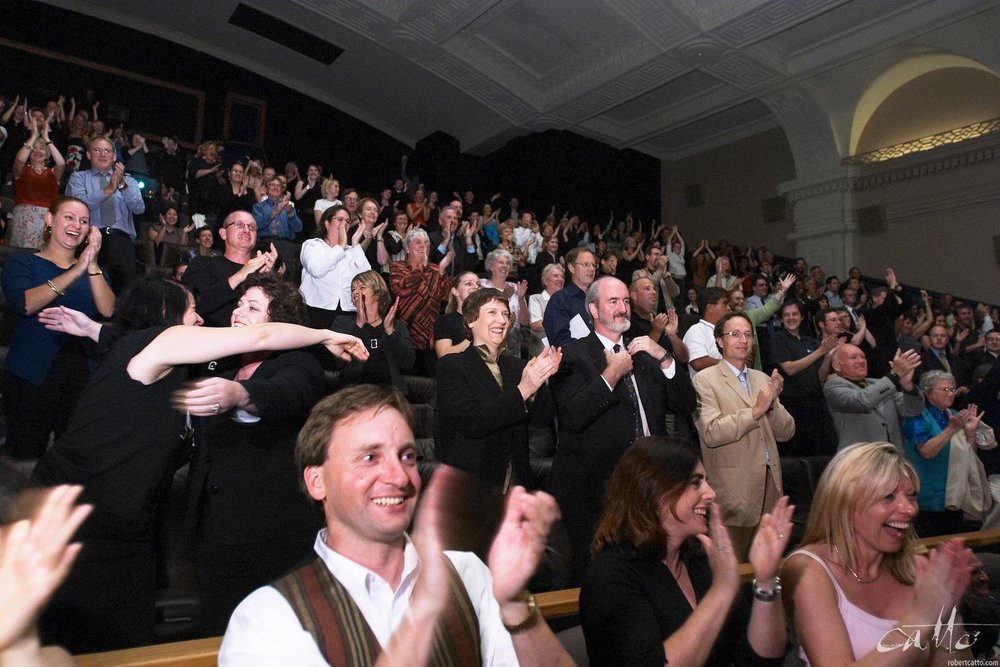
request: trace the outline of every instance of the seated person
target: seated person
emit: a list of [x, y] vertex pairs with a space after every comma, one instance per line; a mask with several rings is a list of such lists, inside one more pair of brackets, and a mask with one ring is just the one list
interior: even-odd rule
[[327, 526], [316, 537], [317, 559], [251, 595], [234, 611], [219, 654], [220, 666], [260, 663], [299, 665], [352, 664], [425, 664], [431, 650], [456, 664], [509, 665], [569, 665], [570, 659], [544, 622], [524, 586], [537, 564], [557, 509], [550, 496], [513, 489], [499, 533], [490, 552], [490, 570], [471, 553], [447, 551], [442, 559], [439, 529], [421, 530], [425, 521], [435, 524], [443, 521], [442, 498], [431, 489], [427, 516], [422, 509], [413, 541], [405, 532], [412, 520], [422, 482], [417, 472], [412, 409], [395, 388], [362, 385], [338, 392], [318, 403], [300, 433], [295, 454], [308, 495], [323, 506]]
[[755, 576], [752, 606], [739, 595], [738, 564], [721, 519], [721, 511], [693, 445], [684, 441], [653, 436], [641, 438], [624, 453], [608, 483], [604, 509], [593, 543], [593, 557], [580, 593], [581, 619], [591, 666], [721, 665], [782, 664], [786, 640], [784, 616], [778, 598], [782, 590], [776, 575], [791, 529], [792, 506], [782, 497], [773, 514], [764, 516], [749, 555]]
[[[784, 563], [781, 576], [786, 588], [782, 599], [800, 645], [799, 656], [812, 665], [944, 665], [949, 661], [972, 657], [968, 651], [953, 645], [919, 649], [908, 642], [915, 629], [928, 630], [920, 647], [934, 646], [929, 630], [957, 605], [969, 583], [972, 555], [957, 538], [940, 546], [926, 558], [917, 556], [913, 521], [918, 512], [915, 497], [920, 485], [917, 473], [892, 443], [884, 442], [857, 444], [839, 452], [823, 473], [816, 489], [802, 544]], [[948, 635], [959, 639], [965, 632], [960, 619]]]

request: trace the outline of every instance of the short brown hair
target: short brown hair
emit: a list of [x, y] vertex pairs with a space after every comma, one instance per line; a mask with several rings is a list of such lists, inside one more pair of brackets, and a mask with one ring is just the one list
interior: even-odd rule
[[309, 416], [298, 435], [295, 448], [295, 461], [300, 473], [299, 480], [304, 489], [304, 480], [302, 476], [306, 468], [323, 465], [327, 461], [329, 447], [338, 423], [356, 414], [372, 408], [379, 412], [385, 409], [393, 409], [399, 411], [412, 431], [415, 422], [413, 409], [401, 392], [393, 386], [379, 386], [368, 384], [362, 384], [343, 389], [323, 399], [313, 407]]
[[295, 286], [276, 273], [251, 273], [240, 285], [240, 297], [253, 287], [261, 289], [269, 298], [268, 311], [269, 322], [289, 323], [303, 325], [308, 322], [308, 312], [301, 294]]
[[624, 544], [633, 547], [641, 559], [660, 560], [665, 554], [667, 537], [660, 518], [660, 508], [666, 504], [671, 512], [675, 512], [676, 502], [689, 482], [700, 459], [692, 444], [682, 439], [663, 436], [646, 436], [638, 439], [626, 450], [613, 472], [607, 484], [602, 514], [592, 542], [591, 552], [595, 556], [606, 547], [615, 544]]
[[373, 270], [369, 270], [357, 274], [352, 278], [351, 285], [352, 289], [355, 283], [357, 283], [370, 288], [377, 300], [379, 317], [384, 317], [389, 310], [390, 302], [390, 294], [385, 282], [380, 273]]
[[[493, 288], [482, 288], [473, 292], [466, 300], [463, 305], [462, 319], [467, 335], [471, 335], [471, 324], [478, 319], [480, 310], [483, 306], [490, 302], [495, 300], [500, 302], [509, 308], [509, 300], [500, 290]], [[513, 314], [509, 313], [508, 318], [512, 327], [513, 324]]]

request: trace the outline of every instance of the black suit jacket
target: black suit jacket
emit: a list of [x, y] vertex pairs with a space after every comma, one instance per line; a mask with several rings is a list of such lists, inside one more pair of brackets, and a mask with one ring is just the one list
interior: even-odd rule
[[[563, 348], [563, 358], [558, 372], [550, 382], [559, 420], [559, 440], [552, 472], [552, 490], [565, 517], [596, 523], [602, 506], [606, 482], [622, 454], [634, 440], [634, 421], [625, 385], [620, 381], [612, 392], [600, 375], [606, 366], [603, 344], [592, 331], [587, 337], [572, 341]], [[651, 435], [662, 435], [665, 431], [665, 414], [668, 409], [678, 412], [693, 412], [696, 400], [693, 388], [684, 370], [679, 367], [673, 379], [667, 381], [655, 359], [644, 353], [633, 356], [633, 368]]]
[[542, 426], [551, 422], [552, 416], [551, 400], [547, 387], [543, 386], [526, 406], [517, 388], [526, 361], [502, 353], [498, 361], [503, 381], [502, 390], [475, 348], [471, 346], [461, 353], [446, 355], [437, 361], [437, 407], [435, 431], [435, 453], [443, 462], [479, 475], [497, 487], [501, 487], [505, 480], [508, 463], [513, 467], [513, 483], [530, 486], [531, 478], [529, 461], [528, 424]]
[[[309, 351], [296, 350], [275, 354], [262, 362], [250, 378], [241, 382], [257, 409], [260, 421], [253, 423], [234, 423], [231, 413], [201, 419], [196, 422], [196, 448], [189, 475], [189, 494], [186, 528], [214, 544], [241, 544], [282, 539], [310, 545], [322, 522], [322, 515], [300, 488], [300, 474], [294, 460], [294, 448], [298, 432], [309, 412], [326, 390], [326, 381], [321, 365]], [[235, 369], [221, 374], [227, 379], [234, 379]]]

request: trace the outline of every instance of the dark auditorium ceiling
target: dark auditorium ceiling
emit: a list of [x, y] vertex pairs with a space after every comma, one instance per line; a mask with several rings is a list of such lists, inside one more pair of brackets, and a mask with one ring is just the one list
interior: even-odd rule
[[677, 159], [779, 125], [761, 97], [792, 84], [819, 87], [846, 85], [877, 70], [889, 50], [959, 49], [972, 43], [995, 43], [1000, 21], [999, 0], [448, 0], [243, 0], [251, 16], [263, 12], [344, 50], [329, 66], [229, 23], [239, 0], [145, 2], [133, 0], [44, 0], [49, 3], [172, 40], [276, 80], [334, 106], [411, 145], [438, 129], [459, 139], [463, 151], [486, 154], [521, 134], [549, 129], [570, 130], [620, 148], [631, 148], [660, 158]]

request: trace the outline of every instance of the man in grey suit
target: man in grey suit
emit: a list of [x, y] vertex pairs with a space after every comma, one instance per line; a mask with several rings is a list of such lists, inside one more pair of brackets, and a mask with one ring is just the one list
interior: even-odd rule
[[913, 382], [914, 371], [920, 364], [920, 355], [913, 350], [904, 352], [897, 350], [887, 376], [877, 379], [867, 377], [868, 365], [863, 351], [855, 345], [843, 344], [833, 351], [832, 369], [837, 375], [830, 375], [825, 384], [823, 392], [838, 434], [838, 451], [858, 442], [889, 441], [902, 451], [903, 445], [900, 429], [900, 417], [920, 415], [924, 407], [924, 400]]

